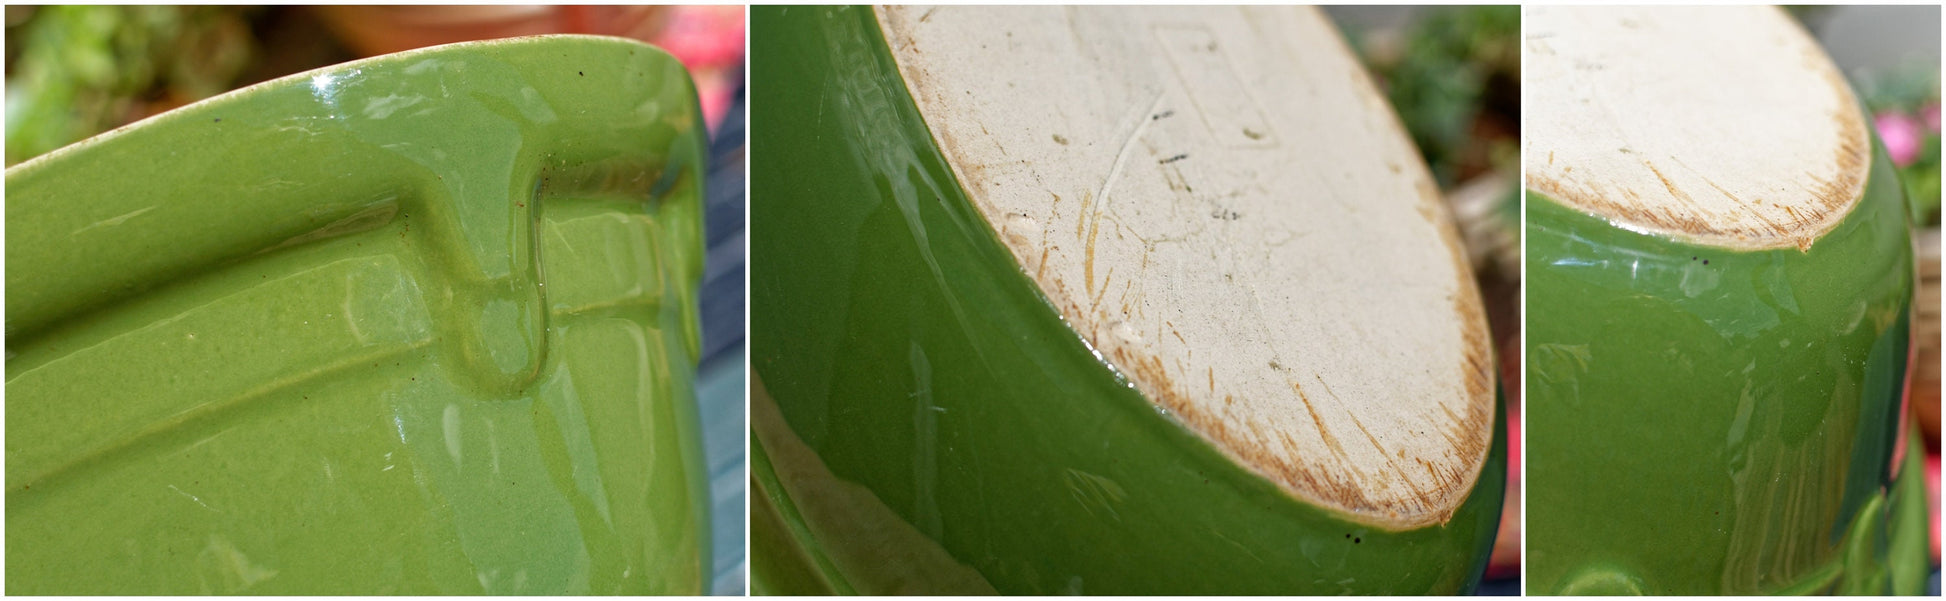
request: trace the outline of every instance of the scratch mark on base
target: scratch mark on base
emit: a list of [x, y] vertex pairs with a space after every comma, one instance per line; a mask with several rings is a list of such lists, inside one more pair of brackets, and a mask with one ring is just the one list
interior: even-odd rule
[[1137, 115], [1131, 131], [1122, 144], [1100, 189], [1095, 196], [1099, 201], [1098, 206], [1107, 202], [1113, 185], [1119, 177], [1126, 163], [1127, 158], [1130, 152], [1146, 130], [1151, 119], [1143, 118], [1147, 115], [1155, 114], [1162, 104], [1164, 97], [1164, 92], [1158, 92], [1147, 111], [1141, 113]]

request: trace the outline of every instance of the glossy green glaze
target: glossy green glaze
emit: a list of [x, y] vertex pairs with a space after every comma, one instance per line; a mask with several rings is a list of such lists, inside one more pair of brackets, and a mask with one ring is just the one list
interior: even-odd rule
[[696, 290], [701, 273], [702, 128], [691, 83], [678, 61], [653, 47], [606, 37], [554, 36], [438, 47], [356, 62], [269, 82], [168, 113], [7, 171], [6, 589], [10, 594], [700, 593], [704, 575], [707, 500], [692, 382], [698, 340]]
[[753, 13], [752, 363], [753, 589], [761, 592], [1199, 594], [1452, 593], [1472, 589], [1482, 572], [1498, 521], [1505, 475], [1504, 432], [1497, 430], [1493, 450], [1467, 501], [1444, 525], [1390, 532], [1333, 515], [1288, 496], [1268, 480], [1247, 471], [1158, 410], [1067, 327], [967, 199], [927, 132], [868, 9], [755, 7]]
[[1527, 195], [1528, 591], [1535, 594], [1635, 592], [1670, 595], [1787, 592], [1886, 592], [1888, 490], [1907, 361], [1914, 267], [1905, 198], [1882, 147], [1875, 152], [1865, 193], [1849, 215], [1808, 250], [1737, 251], [1693, 245], [1618, 228], [1531, 191]]

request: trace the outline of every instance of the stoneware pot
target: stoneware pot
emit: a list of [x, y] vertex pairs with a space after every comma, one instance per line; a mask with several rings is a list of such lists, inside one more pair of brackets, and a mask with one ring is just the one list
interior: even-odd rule
[[6, 588], [10, 594], [478, 594], [699, 593], [704, 576], [706, 494], [691, 386], [696, 350], [703, 131], [692, 86], [679, 63], [656, 48], [613, 38], [550, 36], [442, 46], [340, 65], [237, 90], [71, 146], [7, 170]]
[[1504, 441], [1478, 293], [1444, 204], [1395, 117], [1320, 11], [1294, 8], [754, 8], [753, 12], [752, 353], [752, 588], [756, 593], [1399, 594], [1466, 592], [1478, 583], [1492, 544], [1504, 490]]
[[1770, 7], [1613, 9], [1547, 7], [1528, 11], [1527, 250], [1527, 591], [1537, 594], [1919, 593], [1924, 582], [1927, 514], [1916, 445], [1905, 449], [1906, 467], [1897, 469], [1915, 271], [1908, 213], [1898, 178], [1849, 87], [1815, 42], [1782, 11]]

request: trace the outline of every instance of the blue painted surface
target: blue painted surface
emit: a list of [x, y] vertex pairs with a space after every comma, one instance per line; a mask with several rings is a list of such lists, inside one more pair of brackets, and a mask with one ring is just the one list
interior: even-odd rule
[[696, 390], [704, 432], [705, 456], [710, 476], [712, 556], [710, 593], [717, 595], [744, 595], [747, 589], [746, 516], [746, 423], [745, 302], [746, 169], [745, 94], [740, 88], [730, 112], [713, 139], [706, 191], [705, 227], [708, 245], [704, 281], [701, 289], [702, 351]]
[[1521, 596], [1521, 582], [1516, 578], [1484, 580], [1473, 594], [1477, 596]]

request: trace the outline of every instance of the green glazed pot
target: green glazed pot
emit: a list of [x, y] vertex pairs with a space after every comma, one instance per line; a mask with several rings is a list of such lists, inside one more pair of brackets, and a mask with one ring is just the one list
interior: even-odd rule
[[550, 36], [442, 46], [349, 63], [261, 84], [165, 114], [7, 170], [6, 589], [11, 594], [520, 594], [699, 593], [705, 577], [707, 502], [692, 383], [696, 351], [703, 132], [691, 82], [675, 58], [638, 42], [583, 36]]
[[[1182, 594], [1458, 593], [1476, 586], [1493, 543], [1505, 483], [1504, 431], [1489, 380], [1481, 379], [1478, 468], [1445, 519], [1402, 527], [1306, 501], [1238, 461], [1143, 388], [1142, 375], [1122, 370], [1113, 352], [1093, 343], [1013, 254], [929, 129], [871, 8], [753, 7], [752, 354], [752, 591], [761, 594]], [[892, 9], [910, 22], [956, 18], [917, 9]], [[1136, 122], [1169, 118], [1164, 110], [1134, 114]], [[1084, 146], [1082, 138], [1056, 135], [1053, 144]], [[1475, 299], [1469, 274], [1459, 296]]]
[[[1583, 106], [1575, 102], [1535, 107], [1539, 122], [1527, 151], [1527, 591], [1536, 594], [1645, 594], [1668, 595], [1798, 593], [1918, 594], [1924, 583], [1927, 519], [1916, 445], [1895, 482], [1893, 470], [1908, 363], [1914, 269], [1906, 203], [1897, 175], [1841, 80], [1812, 77], [1804, 95], [1833, 94], [1847, 110], [1835, 118], [1794, 125], [1809, 130], [1850, 125], [1859, 142], [1836, 154], [1855, 162], [1834, 168], [1863, 180], [1842, 199], [1824, 232], [1811, 225], [1771, 236], [1735, 234], [1736, 218], [1714, 220], [1710, 228], [1683, 226], [1681, 205], [1618, 217], [1588, 206], [1667, 190], [1682, 202], [1736, 189], [1731, 169], [1688, 171], [1703, 161], [1688, 143], [1659, 147], [1639, 130], [1624, 150], [1572, 151], [1576, 140], [1552, 134], [1579, 126], [1598, 131], [1609, 124], [1562, 116], [1563, 129], [1548, 126], [1548, 107]], [[1607, 21], [1620, 19], [1623, 36], [1678, 31], [1672, 23], [1706, 21], [1693, 38], [1673, 33], [1624, 47], [1708, 46], [1701, 36], [1738, 36], [1742, 26], [1783, 41], [1804, 35], [1778, 11], [1745, 8], [1734, 14], [1672, 14], [1654, 9], [1529, 16], [1564, 68], [1530, 61], [1531, 87], [1577, 80], [1584, 90], [1602, 89], [1600, 76], [1553, 75], [1630, 69], [1626, 61], [1608, 62], [1575, 37], [1603, 35]], [[1768, 183], [1743, 206], [1756, 213], [1789, 201], [1795, 185]], [[1587, 184], [1644, 163], [1659, 176], [1635, 188]], [[1645, 119], [1677, 121], [1720, 107], [1686, 103], [1646, 109]], [[1787, 70], [1798, 68], [1799, 54], [1777, 51], [1721, 70], [1758, 74], [1773, 57]], [[1736, 60], [1736, 54], [1689, 50], [1686, 61]], [[1754, 150], [1725, 163], [1764, 164], [1766, 152]], [[1598, 169], [1584, 156], [1630, 156]], [[1727, 115], [1711, 125], [1733, 130], [1745, 123]]]

